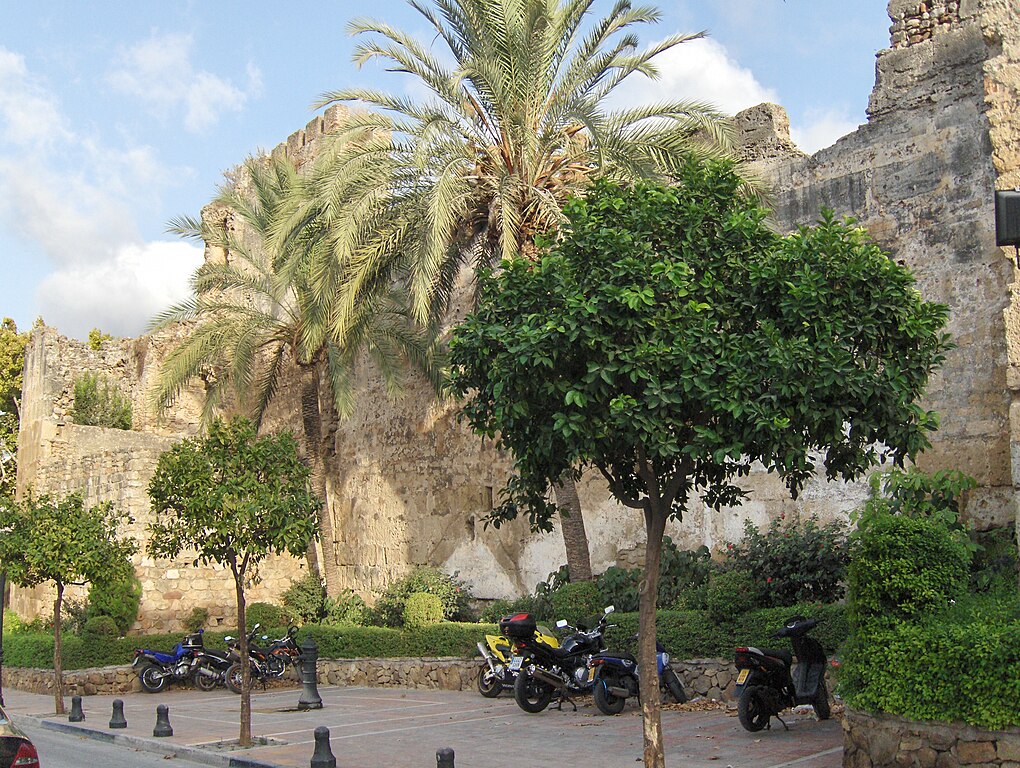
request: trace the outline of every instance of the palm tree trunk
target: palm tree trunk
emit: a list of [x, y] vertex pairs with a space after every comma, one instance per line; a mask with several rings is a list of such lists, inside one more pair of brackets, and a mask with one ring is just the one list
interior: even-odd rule
[[65, 714], [65, 708], [63, 696], [62, 661], [61, 614], [62, 599], [64, 587], [63, 582], [56, 582], [57, 591], [54, 606], [54, 680], [55, 714], [60, 715]]
[[322, 551], [321, 563], [315, 555], [315, 541], [310, 542], [307, 557], [310, 566], [325, 581], [327, 594], [335, 595], [338, 589], [338, 580], [332, 520], [326, 488], [327, 464], [325, 460], [327, 447], [324, 443], [321, 393], [322, 368], [324, 363], [317, 361], [310, 365], [302, 366], [301, 409], [305, 453], [310, 466], [312, 490], [322, 503], [319, 528], [319, 535]]
[[566, 553], [570, 582], [590, 581], [593, 575], [590, 560], [589, 545], [575, 480], [569, 472], [565, 472], [553, 486], [557, 506], [564, 510], [560, 515], [560, 522]]
[[665, 768], [656, 656], [656, 607], [663, 538], [667, 516], [663, 510], [655, 509], [649, 499], [645, 509], [646, 537], [646, 550], [644, 572], [639, 589], [639, 675], [645, 689], [641, 698], [644, 741], [644, 768]]

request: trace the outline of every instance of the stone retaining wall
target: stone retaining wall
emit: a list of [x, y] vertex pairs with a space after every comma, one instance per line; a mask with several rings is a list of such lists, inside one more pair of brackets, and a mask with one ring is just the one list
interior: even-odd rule
[[981, 768], [1020, 768], [1020, 728], [1011, 728], [1000, 731], [992, 731], [961, 724], [919, 722], [891, 715], [871, 715], [847, 709], [843, 720], [844, 736], [843, 768], [900, 768], [904, 766], [917, 766], [921, 768], [956, 768], [960, 766], [977, 766]]
[[[318, 681], [324, 685], [382, 687], [401, 687], [418, 689], [469, 690], [475, 688], [477, 672], [481, 663], [479, 658], [447, 658], [416, 658], [320, 659], [318, 663]], [[725, 660], [699, 659], [676, 662], [675, 667], [690, 697], [700, 696], [721, 700], [731, 698], [735, 671], [731, 661]], [[92, 695], [124, 693], [141, 690], [137, 675], [130, 665], [64, 671], [64, 683], [66, 695]], [[53, 694], [53, 670], [4, 667], [3, 672], [4, 686], [35, 693]]]

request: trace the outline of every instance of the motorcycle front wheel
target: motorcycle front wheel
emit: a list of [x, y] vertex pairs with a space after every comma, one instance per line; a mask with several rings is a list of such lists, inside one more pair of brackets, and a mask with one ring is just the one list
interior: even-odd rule
[[498, 675], [494, 674], [487, 664], [483, 664], [479, 670], [477, 678], [477, 688], [482, 696], [488, 698], [495, 698], [499, 696], [503, 687], [501, 678]]
[[533, 677], [523, 669], [518, 675], [514, 687], [514, 698], [520, 708], [529, 713], [540, 713], [550, 704], [554, 691], [553, 687]]
[[239, 695], [242, 691], [242, 679], [243, 671], [240, 663], [236, 662], [226, 669], [225, 678], [225, 683], [227, 688], [234, 693]]
[[614, 694], [608, 690], [609, 686], [618, 687], [626, 687], [616, 676], [604, 676], [595, 681], [593, 693], [596, 706], [602, 714], [611, 715], [619, 714], [625, 706], [626, 698]]
[[675, 703], [681, 704], [687, 702], [687, 696], [679, 677], [672, 668], [664, 670], [662, 677], [664, 683], [667, 691]]
[[747, 686], [739, 697], [737, 710], [740, 723], [747, 731], [754, 732], [760, 731], [767, 726], [772, 715], [767, 706], [759, 686]]
[[143, 690], [150, 693], [159, 693], [167, 687], [169, 680], [167, 676], [155, 666], [150, 665], [143, 668], [139, 674], [139, 677]]

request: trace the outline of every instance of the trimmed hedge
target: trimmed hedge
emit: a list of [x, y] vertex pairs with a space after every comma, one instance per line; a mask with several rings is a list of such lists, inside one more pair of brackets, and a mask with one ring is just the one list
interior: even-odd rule
[[[801, 605], [790, 607], [759, 610], [738, 616], [727, 627], [712, 623], [705, 611], [659, 611], [657, 621], [659, 638], [673, 658], [731, 657], [736, 645], [788, 646], [788, 641], [771, 640], [769, 636], [790, 616], [798, 613], [823, 620], [813, 634], [831, 654], [848, 636], [844, 607], [840, 605]], [[441, 657], [472, 657], [477, 653], [476, 644], [486, 634], [499, 634], [498, 624], [443, 622], [414, 630], [349, 625], [343, 626], [307, 625], [298, 634], [298, 643], [311, 636], [318, 646], [320, 658]], [[182, 638], [181, 634], [85, 639], [70, 635], [64, 635], [64, 668], [68, 670], [130, 663], [137, 646], [169, 651]], [[4, 636], [4, 661], [8, 666], [52, 668], [53, 640], [51, 635], [16, 633]], [[609, 620], [616, 625], [607, 636], [608, 646], [616, 651], [634, 647], [630, 640], [638, 628], [638, 613], [613, 613]], [[236, 633], [205, 632], [206, 647], [224, 648], [223, 635]], [[284, 627], [262, 630], [272, 638], [285, 633]]]

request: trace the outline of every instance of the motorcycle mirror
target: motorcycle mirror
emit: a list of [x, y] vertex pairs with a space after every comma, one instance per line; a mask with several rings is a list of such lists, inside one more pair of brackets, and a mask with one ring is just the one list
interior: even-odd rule
[[604, 614], [607, 615], [612, 613], [615, 611], [615, 607], [612, 605], [608, 606], [604, 609]]
[[224, 637], [224, 641], [229, 643], [230, 642], [234, 641], [236, 639], [232, 636], [228, 635]]
[[568, 626], [568, 622], [565, 620], [560, 619], [562, 620], [557, 621], [556, 626], [558, 629], [562, 629]]
[[262, 641], [267, 641], [268, 639], [268, 635], [262, 635], [261, 638]]

